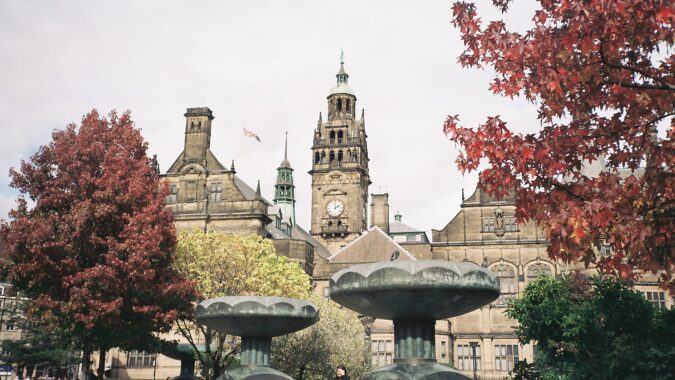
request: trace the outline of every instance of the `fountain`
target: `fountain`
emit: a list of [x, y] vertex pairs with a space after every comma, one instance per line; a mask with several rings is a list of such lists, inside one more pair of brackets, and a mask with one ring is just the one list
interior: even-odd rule
[[435, 320], [453, 317], [469, 312], [493, 301], [499, 297], [500, 287], [495, 277], [487, 270], [468, 262], [427, 261], [391, 261], [356, 265], [338, 272], [330, 279], [330, 297], [336, 302], [361, 314], [379, 318], [393, 320], [394, 326], [395, 357], [392, 364], [372, 371], [364, 375], [360, 380], [422, 380], [469, 379], [452, 368], [437, 363], [435, 356]]
[[219, 380], [263, 379], [267, 380], [288, 379], [293, 379], [281, 372], [269, 367], [271, 341], [272, 337], [288, 334], [305, 328], [319, 321], [318, 309], [312, 304], [304, 300], [276, 297], [238, 296], [214, 298], [203, 301], [197, 307], [196, 314], [198, 322], [220, 332], [241, 336], [241, 367], [224, 374]]

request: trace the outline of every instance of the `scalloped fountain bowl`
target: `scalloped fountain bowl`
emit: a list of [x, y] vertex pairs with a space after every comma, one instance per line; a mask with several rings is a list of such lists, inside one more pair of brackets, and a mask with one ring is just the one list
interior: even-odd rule
[[242, 379], [291, 379], [290, 377], [269, 367], [271, 340], [273, 336], [285, 335], [305, 328], [315, 323], [319, 320], [318, 308], [307, 301], [296, 299], [276, 297], [234, 296], [209, 299], [202, 302], [197, 306], [196, 317], [198, 322], [220, 332], [242, 336], [241, 357], [241, 367], [220, 376], [219, 380]]
[[362, 380], [467, 379], [465, 376], [448, 367], [435, 363], [435, 321], [468, 313], [497, 299], [500, 294], [499, 284], [492, 273], [472, 263], [462, 262], [430, 261], [391, 261], [356, 265], [338, 272], [330, 279], [330, 297], [336, 302], [359, 313], [379, 318], [394, 320], [395, 364], [380, 368], [363, 376]]

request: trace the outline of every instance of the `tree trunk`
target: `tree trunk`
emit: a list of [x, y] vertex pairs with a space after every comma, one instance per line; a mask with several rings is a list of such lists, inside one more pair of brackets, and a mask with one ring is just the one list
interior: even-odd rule
[[90, 368], [91, 364], [90, 357], [91, 353], [91, 349], [87, 340], [86, 342], [86, 339], [83, 345], [83, 351], [82, 364], [79, 376], [80, 380], [91, 380], [89, 379], [88, 378], [88, 372]]
[[102, 347], [99, 350], [99, 363], [98, 367], [97, 374], [99, 380], [104, 380], [105, 363], [106, 353], [106, 349]]

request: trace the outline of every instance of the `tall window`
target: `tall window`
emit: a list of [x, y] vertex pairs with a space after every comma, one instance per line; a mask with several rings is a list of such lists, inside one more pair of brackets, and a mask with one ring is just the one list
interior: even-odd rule
[[156, 353], [150, 353], [147, 351], [131, 350], [133, 351], [129, 352], [127, 366], [130, 367], [154, 367], [156, 359]]
[[514, 298], [517, 296], [516, 277], [516, 272], [514, 267], [505, 263], [501, 263], [494, 265], [491, 269], [491, 271], [496, 274], [500, 285], [501, 294], [495, 302], [496, 305], [505, 305], [507, 299]]
[[338, 131], [337, 136], [338, 142], [337, 140], [338, 144], [342, 144], [343, 142], [343, 131]]
[[342, 111], [342, 99], [338, 99], [337, 102], [337, 109], [338, 111]]
[[190, 181], [185, 183], [185, 201], [188, 202], [194, 202], [196, 201], [197, 193], [197, 183], [194, 181]]
[[166, 197], [166, 204], [175, 204], [177, 200], [178, 188], [176, 184], [171, 184], [170, 187], [170, 192]]
[[545, 275], [551, 276], [553, 273], [551, 266], [545, 263], [536, 263], [529, 266], [527, 270], [527, 275], [528, 281], [536, 278], [540, 276]]
[[504, 217], [504, 227], [506, 232], [516, 232], [518, 229], [517, 221], [515, 217], [511, 216], [506, 216], [508, 217]]
[[484, 217], [483, 220], [483, 231], [481, 232], [494, 232], [495, 230], [495, 221], [494, 217]]
[[447, 348], [447, 342], [445, 341], [441, 341], [440, 349], [441, 357], [441, 362], [447, 362], [447, 353], [448, 355]]
[[220, 182], [215, 182], [210, 184], [210, 201], [214, 202], [221, 201], [222, 197], [222, 183]]
[[[458, 369], [465, 370], [473, 370], [474, 361], [473, 354], [473, 348], [468, 344], [461, 344], [457, 346], [458, 363]], [[475, 357], [476, 365], [476, 369], [479, 370], [481, 369], [481, 354], [480, 345], [477, 345], [475, 349], [476, 349]]]
[[392, 340], [387, 339], [387, 340], [371, 340], [372, 354], [372, 365], [375, 367], [381, 367], [392, 363], [393, 361], [394, 348], [393, 345]]
[[644, 292], [645, 298], [656, 307], [660, 309], [666, 309], [665, 294], [664, 292], [660, 292], [656, 291], [657, 292], [647, 291], [649, 292]]
[[495, 369], [498, 371], [512, 371], [514, 367], [515, 363], [519, 362], [518, 345], [495, 345]]

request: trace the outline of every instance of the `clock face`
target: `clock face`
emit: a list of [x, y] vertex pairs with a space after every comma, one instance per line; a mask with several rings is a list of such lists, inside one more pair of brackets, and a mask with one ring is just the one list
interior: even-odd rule
[[344, 210], [344, 206], [342, 202], [338, 200], [332, 200], [334, 201], [330, 201], [327, 205], [327, 211], [328, 215], [332, 217], [336, 217], [340, 215]]

